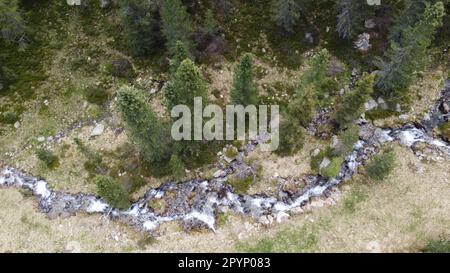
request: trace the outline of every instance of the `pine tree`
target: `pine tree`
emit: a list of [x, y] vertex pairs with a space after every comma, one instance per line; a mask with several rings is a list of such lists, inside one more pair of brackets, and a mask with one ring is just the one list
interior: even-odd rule
[[297, 24], [300, 17], [302, 8], [301, 1], [297, 0], [274, 0], [272, 8], [273, 18], [278, 26], [282, 27], [286, 32], [292, 33], [294, 28]]
[[[172, 80], [165, 89], [165, 95], [167, 106], [170, 111], [175, 105], [186, 105], [191, 109], [192, 121], [191, 119], [193, 131], [197, 129], [204, 124], [198, 124], [193, 120], [194, 112], [194, 97], [202, 97], [202, 104], [205, 105], [208, 103], [207, 96], [207, 89], [205, 81], [202, 78], [200, 71], [190, 59], [186, 59], [179, 66]], [[193, 140], [193, 136], [191, 132], [191, 140], [184, 140], [177, 143], [176, 148], [182, 155], [190, 154], [191, 155], [197, 155], [201, 147], [199, 141]]]
[[194, 97], [201, 97], [204, 105], [207, 103], [207, 89], [206, 84], [201, 75], [200, 71], [196, 65], [189, 59], [185, 59], [179, 66], [175, 74], [173, 79], [166, 88], [165, 93], [168, 108], [171, 109], [175, 106], [180, 104], [185, 105], [193, 109], [194, 101]]
[[15, 43], [19, 45], [19, 49], [23, 49], [26, 44], [25, 33], [27, 29], [25, 22], [20, 14], [17, 0], [13, 0], [5, 1], [1, 0], [0, 3], [0, 30], [1, 38], [7, 43]]
[[232, 103], [246, 106], [249, 105], [256, 105], [258, 101], [257, 94], [257, 87], [255, 82], [254, 75], [253, 56], [249, 53], [243, 55], [240, 62], [235, 70], [233, 86], [230, 94]]
[[335, 114], [335, 119], [339, 124], [341, 128], [345, 128], [359, 118], [364, 111], [364, 104], [370, 97], [373, 92], [374, 79], [375, 75], [366, 75], [357, 82], [355, 89], [345, 94]]
[[124, 33], [132, 54], [136, 56], [144, 56], [153, 53], [161, 41], [159, 29], [160, 28], [158, 18], [156, 1], [151, 0], [125, 0], [121, 2], [121, 18], [124, 28]]
[[214, 14], [211, 9], [206, 10], [205, 19], [203, 26], [203, 30], [206, 34], [211, 36], [216, 34], [217, 33], [219, 28], [219, 24]]
[[386, 52], [385, 60], [378, 59], [376, 63], [379, 68], [378, 74], [379, 76], [376, 85], [383, 95], [394, 101], [406, 101], [408, 97], [408, 89], [414, 79], [414, 72], [423, 69], [427, 55], [427, 49], [430, 45], [437, 28], [442, 25], [442, 20], [445, 13], [443, 2], [437, 2], [436, 4], [427, 6], [421, 18], [416, 24], [405, 29], [402, 34], [402, 45], [392, 40], [390, 49]]
[[166, 0], [161, 2], [161, 6], [160, 11], [162, 22], [162, 32], [166, 40], [166, 46], [173, 57], [174, 53], [175, 55], [177, 41], [181, 41], [186, 47], [189, 51], [192, 47], [192, 44], [190, 38], [192, 31], [191, 21], [188, 13], [186, 9], [181, 0]]
[[368, 11], [370, 7], [365, 0], [340, 0], [337, 4], [338, 13], [337, 18], [338, 19], [337, 26], [337, 31], [340, 37], [347, 39], [352, 39], [362, 31], [364, 27], [364, 21], [368, 16]]
[[[427, 6], [427, 5], [434, 4], [439, 0], [410, 0], [408, 1], [404, 1], [404, 5], [401, 10], [400, 14], [396, 16], [393, 25], [389, 31], [389, 35], [388, 39], [391, 41], [394, 41], [401, 45], [403, 44], [402, 39], [403, 41], [403, 34], [404, 30], [411, 26], [415, 25], [421, 18]], [[448, 0], [444, 1], [449, 2]]]
[[173, 74], [175, 74], [179, 66], [183, 60], [190, 58], [189, 52], [188, 49], [183, 42], [179, 41], [177, 41], [173, 57], [172, 57], [170, 66], [172, 75]]
[[118, 93], [118, 105], [122, 118], [126, 125], [129, 136], [140, 152], [144, 160], [148, 162], [162, 162], [170, 157], [171, 147], [170, 129], [167, 124], [160, 119], [156, 115], [148, 105], [144, 96], [141, 92], [131, 87], [123, 86]]

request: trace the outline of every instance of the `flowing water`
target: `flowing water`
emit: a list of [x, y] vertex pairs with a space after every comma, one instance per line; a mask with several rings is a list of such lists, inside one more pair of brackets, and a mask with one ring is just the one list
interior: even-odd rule
[[[52, 190], [46, 181], [5, 165], [0, 172], [0, 187], [14, 187], [28, 189], [38, 200], [40, 210], [52, 217], [60, 216], [67, 217], [80, 212], [103, 214], [109, 218], [127, 223], [142, 231], [155, 232], [160, 224], [169, 221], [181, 221], [186, 229], [205, 228], [215, 230], [218, 213], [230, 210], [243, 215], [257, 218], [269, 215], [277, 217], [281, 214], [286, 214], [296, 208], [304, 206], [312, 197], [327, 195], [333, 187], [350, 179], [357, 170], [358, 166], [362, 165], [374, 155], [378, 153], [384, 143], [396, 141], [403, 145], [413, 149], [419, 143], [427, 145], [443, 157], [450, 158], [450, 144], [431, 135], [432, 129], [438, 126], [449, 119], [448, 115], [440, 110], [443, 103], [450, 104], [450, 89], [447, 85], [441, 97], [431, 111], [429, 119], [416, 124], [409, 124], [399, 128], [378, 129], [364, 119], [359, 122], [360, 129], [360, 140], [355, 144], [353, 152], [345, 158], [338, 177], [331, 179], [326, 179], [318, 175], [306, 175], [300, 179], [307, 182], [307, 186], [295, 193], [280, 190], [276, 196], [253, 195], [239, 195], [234, 192], [231, 186], [226, 183], [229, 176], [240, 169], [249, 167], [243, 160], [245, 156], [252, 152], [265, 137], [260, 137], [249, 142], [230, 165], [222, 168], [222, 177], [205, 180], [192, 180], [178, 183], [168, 182], [157, 188], [148, 190], [144, 195], [127, 210], [119, 210], [111, 207], [103, 200], [96, 196], [82, 193], [72, 194]], [[163, 209], [152, 206], [156, 202], [160, 202], [165, 205]], [[421, 156], [419, 151], [416, 155]]]

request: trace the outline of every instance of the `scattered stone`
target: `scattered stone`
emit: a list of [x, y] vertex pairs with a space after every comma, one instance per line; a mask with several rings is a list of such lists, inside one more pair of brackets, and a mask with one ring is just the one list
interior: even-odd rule
[[409, 115], [405, 114], [403, 114], [399, 116], [399, 119], [404, 120], [405, 120], [405, 121], [409, 119]]
[[90, 136], [98, 136], [102, 135], [104, 130], [104, 126], [103, 123], [98, 123], [94, 128], [92, 131]]
[[65, 250], [66, 253], [80, 253], [81, 251], [81, 246], [79, 242], [75, 241], [71, 241], [67, 243], [64, 250]]
[[354, 43], [356, 49], [357, 49], [364, 52], [368, 51], [371, 47], [372, 46], [370, 43], [370, 34], [366, 33], [363, 33], [359, 35], [357, 39]]
[[47, 139], [43, 136], [39, 136], [37, 139], [37, 141], [42, 143], [43, 142]]
[[20, 126], [20, 122], [18, 121], [17, 120], [14, 124], [14, 128], [18, 129]]
[[365, 27], [369, 29], [373, 29], [376, 25], [376, 24], [374, 19], [369, 19], [365, 20]]
[[321, 150], [318, 148], [317, 148], [313, 150], [311, 154], [312, 157], [316, 157], [315, 156], [319, 155], [319, 154]]
[[323, 158], [323, 159], [319, 166], [319, 169], [323, 169], [329, 166], [331, 162], [329, 158], [327, 157]]
[[226, 176], [226, 172], [222, 170], [217, 170], [213, 175], [214, 178], [217, 178]]
[[308, 43], [312, 44], [314, 41], [313, 37], [311, 33], [307, 32], [306, 34], [305, 32], [305, 39]]
[[276, 214], [276, 222], [279, 223], [286, 221], [290, 216], [290, 215], [285, 212], [281, 211]]
[[50, 105], [49, 104], [49, 102], [46, 98], [46, 100], [44, 100], [43, 104], [46, 106]]
[[378, 105], [378, 104], [375, 100], [371, 99], [369, 101], [365, 103], [365, 110], [368, 111], [369, 111], [377, 107]]

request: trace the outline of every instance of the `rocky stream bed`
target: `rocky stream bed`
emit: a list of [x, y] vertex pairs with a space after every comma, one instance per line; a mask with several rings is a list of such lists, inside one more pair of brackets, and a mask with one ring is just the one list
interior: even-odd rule
[[[336, 186], [352, 178], [359, 167], [380, 151], [383, 144], [396, 141], [402, 145], [411, 148], [418, 158], [432, 160], [438, 158], [450, 160], [450, 144], [434, 135], [433, 129], [449, 120], [450, 114], [446, 112], [450, 105], [450, 88], [448, 80], [440, 98], [432, 108], [427, 119], [415, 124], [408, 124], [398, 128], [377, 128], [372, 123], [362, 119], [358, 123], [360, 127], [360, 140], [355, 144], [353, 152], [346, 157], [337, 178], [326, 179], [318, 175], [305, 175], [297, 179], [302, 181], [307, 185], [303, 188], [295, 191], [281, 187], [287, 180], [278, 176], [279, 189], [275, 196], [255, 195], [239, 195], [234, 192], [232, 187], [226, 183], [229, 176], [236, 173], [250, 168], [243, 159], [253, 151], [264, 138], [262, 135], [248, 142], [239, 152], [235, 159], [227, 164], [219, 164], [221, 170], [215, 174], [215, 178], [202, 180], [198, 179], [181, 182], [167, 182], [157, 188], [151, 189], [127, 210], [119, 210], [111, 207], [103, 200], [97, 196], [82, 193], [72, 194], [52, 190], [46, 180], [31, 175], [4, 164], [0, 165], [0, 187], [13, 187], [26, 189], [32, 193], [39, 202], [39, 209], [51, 217], [68, 217], [82, 212], [102, 214], [111, 219], [127, 223], [138, 229], [155, 234], [160, 224], [169, 221], [180, 221], [186, 230], [205, 228], [215, 231], [219, 213], [229, 211], [256, 218], [262, 223], [289, 217], [289, 213], [306, 205], [312, 197], [322, 196], [327, 197]], [[164, 208], [152, 206], [155, 202], [163, 202]]]

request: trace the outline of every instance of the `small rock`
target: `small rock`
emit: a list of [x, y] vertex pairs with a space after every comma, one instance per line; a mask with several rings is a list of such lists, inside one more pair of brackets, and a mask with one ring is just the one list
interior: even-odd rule
[[49, 104], [49, 102], [46, 98], [46, 100], [44, 100], [43, 104], [46, 106], [50, 105]]
[[280, 223], [288, 219], [290, 215], [285, 212], [281, 211], [282, 212], [278, 212], [276, 215], [276, 222], [279, 223]]
[[311, 154], [312, 158], [313, 157], [317, 156], [320, 152], [320, 150], [321, 149], [317, 148], [313, 150]]
[[409, 119], [409, 115], [405, 114], [403, 114], [399, 116], [399, 119], [404, 120], [408, 120]]
[[327, 157], [325, 157], [320, 164], [319, 169], [323, 169], [329, 166], [331, 162], [329, 158]]
[[94, 128], [91, 133], [91, 136], [99, 136], [103, 133], [104, 129], [104, 125], [102, 123], [98, 123], [100, 124], [97, 124]]
[[37, 139], [38, 142], [43, 142], [47, 139], [43, 136], [39, 136]]
[[18, 129], [20, 126], [20, 122], [18, 121], [17, 120], [14, 124], [14, 128]]
[[308, 43], [312, 44], [314, 41], [312, 34], [307, 32], [306, 34], [305, 32], [305, 39]]
[[217, 178], [226, 176], [226, 172], [222, 170], [217, 170], [213, 175], [214, 178]]
[[444, 103], [446, 102], [442, 103], [442, 109], [444, 114], [450, 113], [450, 107], [449, 103]]
[[365, 21], [365, 27], [369, 29], [371, 29], [375, 27], [376, 25], [375, 20], [373, 19], [368, 19], [366, 20]]
[[363, 33], [359, 35], [357, 39], [354, 43], [354, 47], [359, 50], [364, 52], [369, 50], [370, 49], [372, 45], [370, 43], [370, 34], [366, 33]]
[[375, 100], [371, 99], [369, 101], [365, 103], [365, 110], [368, 111], [369, 111], [377, 107], [378, 105], [378, 104]]

